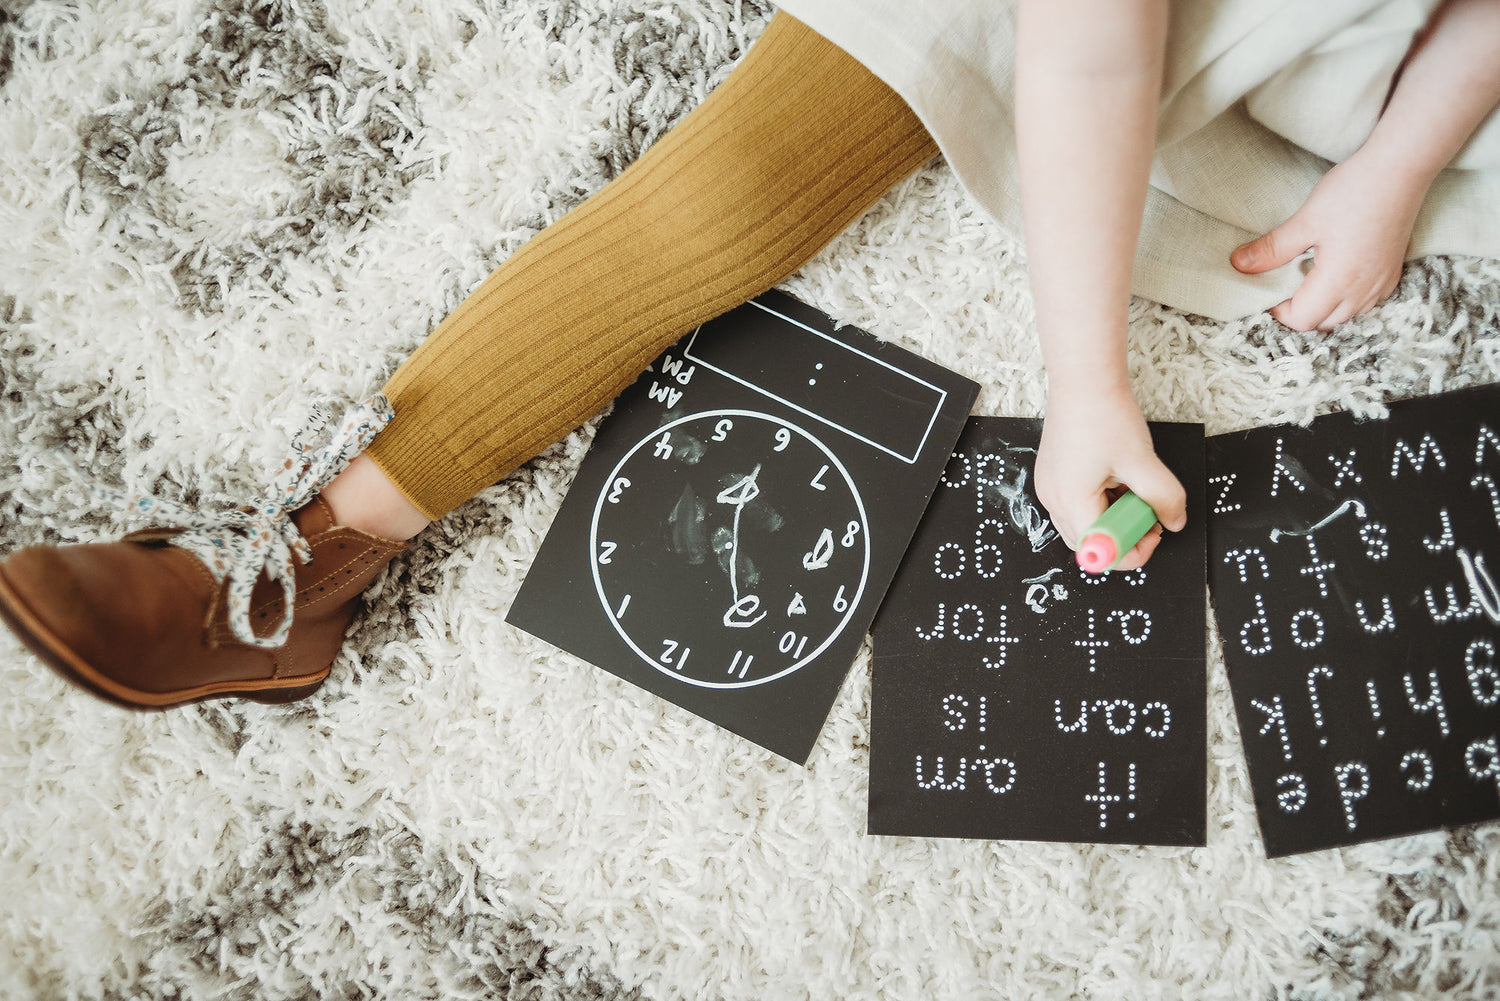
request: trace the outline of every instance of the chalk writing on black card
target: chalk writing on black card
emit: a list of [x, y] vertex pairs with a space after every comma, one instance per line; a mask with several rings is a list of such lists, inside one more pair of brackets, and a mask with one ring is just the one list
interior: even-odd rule
[[[1100, 575], [1083, 574], [1035, 498], [1030, 479], [1041, 426], [1036, 420], [973, 417], [955, 449], [875, 625], [869, 830], [874, 834], [1201, 846], [1205, 835], [1204, 520], [1200, 493], [1190, 491], [1189, 530], [1167, 539], [1144, 569]], [[1151, 426], [1162, 459], [1189, 485], [1203, 483], [1203, 435], [1199, 425], [1163, 424]]]
[[799, 763], [805, 761], [977, 394], [976, 384], [855, 328], [836, 330], [825, 316], [785, 295], [771, 293], [699, 328], [660, 357], [620, 398], [602, 426], [507, 618], [510, 622]]
[[1360, 422], [1345, 414], [1317, 418], [1306, 428], [1278, 426], [1210, 438], [1210, 580], [1266, 853], [1282, 855], [1500, 817], [1500, 666], [1495, 663], [1500, 597], [1487, 557], [1500, 551], [1500, 388], [1486, 387], [1393, 404], [1387, 420]]

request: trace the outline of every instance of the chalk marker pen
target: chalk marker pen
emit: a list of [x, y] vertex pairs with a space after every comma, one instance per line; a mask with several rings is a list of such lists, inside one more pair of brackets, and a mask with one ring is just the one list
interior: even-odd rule
[[1113, 568], [1120, 558], [1131, 550], [1159, 519], [1147, 503], [1131, 491], [1123, 494], [1085, 531], [1076, 553], [1076, 560], [1081, 569], [1089, 573], [1101, 573]]

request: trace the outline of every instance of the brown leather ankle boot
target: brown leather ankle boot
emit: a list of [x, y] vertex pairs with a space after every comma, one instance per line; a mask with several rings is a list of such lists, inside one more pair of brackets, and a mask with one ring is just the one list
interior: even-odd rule
[[382, 393], [350, 408], [335, 429], [321, 407], [296, 434], [265, 495], [247, 507], [214, 514], [144, 495], [124, 496], [96, 485], [95, 492], [144, 516], [171, 518], [185, 527], [147, 529], [110, 544], [30, 547], [0, 562], [0, 616], [40, 658], [69, 679], [112, 701], [135, 708], [163, 708], [204, 699], [237, 696], [264, 702], [286, 702], [311, 694], [326, 678], [366, 585], [406, 545], [338, 525], [321, 492], [395, 416]]
[[229, 622], [228, 580], [217, 580], [198, 556], [169, 542], [181, 530], [152, 528], [112, 543], [23, 549], [0, 563], [0, 616], [41, 659], [65, 677], [114, 702], [137, 708], [163, 708], [211, 698], [242, 697], [269, 703], [289, 702], [313, 693], [324, 681], [359, 605], [360, 593], [405, 545], [335, 524], [332, 510], [320, 497], [292, 514], [292, 520], [310, 548], [312, 560], [295, 566], [295, 602], [286, 610], [282, 588], [262, 573], [255, 581], [248, 608], [250, 630], [263, 642], [291, 614], [291, 626], [283, 645], [272, 647], [248, 644], [235, 637]]

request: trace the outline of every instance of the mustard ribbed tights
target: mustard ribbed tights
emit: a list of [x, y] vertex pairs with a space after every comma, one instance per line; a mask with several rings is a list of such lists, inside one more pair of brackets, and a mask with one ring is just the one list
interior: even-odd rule
[[397, 371], [385, 388], [396, 415], [367, 453], [424, 515], [435, 520], [567, 434], [613, 399], [664, 349], [690, 329], [776, 285], [824, 246], [878, 198], [937, 151], [921, 123], [897, 95], [845, 53], [785, 14], [777, 14], [739, 66], [704, 102], [605, 188], [523, 246], [472, 292]]

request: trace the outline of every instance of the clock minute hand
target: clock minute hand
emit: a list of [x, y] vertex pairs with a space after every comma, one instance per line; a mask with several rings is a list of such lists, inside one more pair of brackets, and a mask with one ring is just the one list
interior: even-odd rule
[[[760, 490], [756, 481], [762, 466], [758, 463], [750, 474], [718, 493], [715, 500], [720, 503], [733, 505], [735, 509], [733, 520], [730, 548], [731, 552], [729, 571], [733, 603], [724, 616], [725, 625], [742, 627], [752, 625], [767, 613], [747, 622], [742, 620], [731, 621], [733, 617], [744, 614], [752, 614], [759, 606], [759, 600], [754, 595], [740, 596], [737, 583], [738, 541], [741, 514], [746, 505], [760, 495]], [[748, 608], [741, 607], [748, 604]]]

